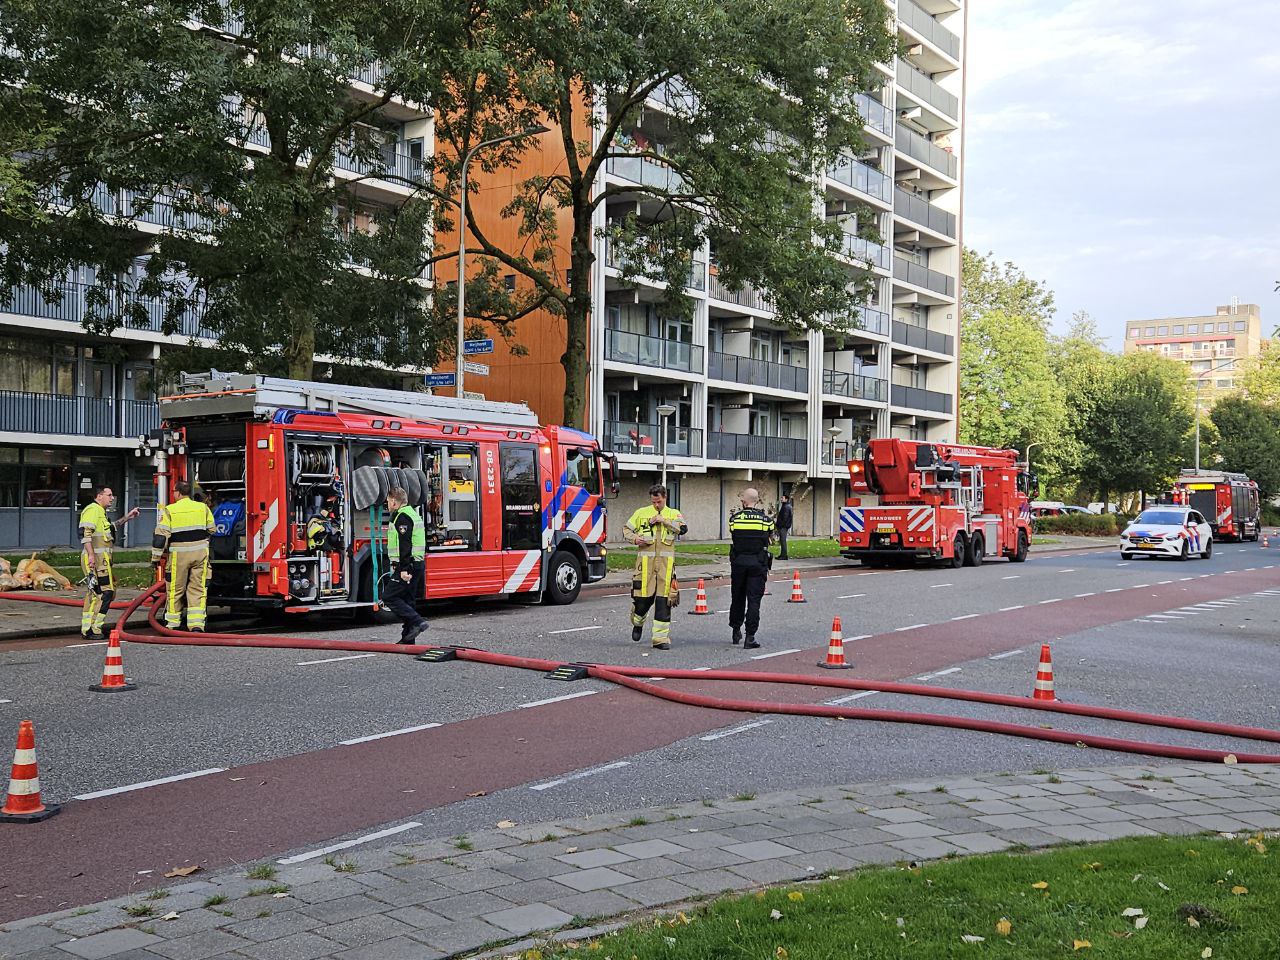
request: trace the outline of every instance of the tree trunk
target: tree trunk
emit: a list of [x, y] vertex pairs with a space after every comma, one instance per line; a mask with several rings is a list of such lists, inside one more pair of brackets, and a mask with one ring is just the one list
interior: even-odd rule
[[562, 424], [586, 430], [586, 422], [589, 381], [591, 367], [588, 340], [591, 305], [590, 277], [593, 264], [591, 219], [589, 213], [584, 217], [576, 218], [572, 244], [569, 298], [565, 306], [566, 347], [560, 361], [565, 374], [565, 393]]
[[283, 353], [287, 378], [309, 381], [313, 379], [313, 368], [316, 340], [315, 319], [310, 310], [295, 308], [292, 312], [291, 336], [284, 346]]

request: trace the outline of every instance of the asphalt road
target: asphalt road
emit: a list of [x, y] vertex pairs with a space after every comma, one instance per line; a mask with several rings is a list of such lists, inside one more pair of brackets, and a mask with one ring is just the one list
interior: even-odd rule
[[[1081, 764], [1078, 748], [931, 727], [728, 713], [670, 704], [594, 681], [560, 684], [535, 673], [465, 663], [425, 664], [404, 656], [129, 644], [125, 667], [140, 689], [108, 697], [86, 690], [100, 675], [103, 647], [1, 648], [0, 729], [35, 720], [45, 797], [59, 800], [207, 770], [218, 773], [70, 803], [60, 816], [37, 827], [0, 826], [0, 859], [23, 871], [0, 877], [0, 920], [125, 892], [141, 871], [200, 861], [209, 867], [323, 845], [331, 838], [416, 820], [410, 838], [450, 837], [504, 820], [547, 821], [683, 800], [873, 779], [923, 780], [942, 774], [1015, 771]], [[570, 661], [815, 673], [835, 614], [841, 617], [854, 676], [1029, 694], [1040, 642], [1052, 642], [1060, 698], [1280, 729], [1274, 692], [1280, 671], [1275, 625], [1280, 604], [1274, 555], [1254, 545], [1219, 545], [1208, 562], [1121, 561], [1112, 551], [1034, 557], [1024, 565], [995, 561], [979, 569], [868, 572], [854, 566], [805, 580], [806, 604], [788, 604], [789, 584], [780, 578], [765, 601], [763, 650], [746, 652], [728, 643], [726, 616], [689, 616], [692, 597], [676, 612], [671, 652], [630, 643], [625, 596], [593, 597], [565, 609], [480, 603], [439, 613], [428, 636], [430, 641]], [[1025, 718], [1006, 708], [876, 694], [849, 705], [986, 717], [1157, 741], [1234, 748], [1219, 738], [1058, 716]], [[842, 696], [837, 690], [680, 683], [722, 696], [818, 702]], [[327, 630], [324, 635], [387, 640], [398, 628]], [[88, 875], [72, 878], [54, 855], [70, 847]], [[728, 607], [728, 586], [709, 588], [712, 611]], [[1129, 762], [1124, 755], [1089, 751], [1087, 763]], [[1242, 749], [1280, 753], [1252, 742]]]

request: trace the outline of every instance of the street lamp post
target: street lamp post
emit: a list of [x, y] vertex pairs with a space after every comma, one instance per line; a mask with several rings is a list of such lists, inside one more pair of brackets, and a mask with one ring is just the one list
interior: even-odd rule
[[836, 464], [835, 449], [836, 441], [843, 433], [843, 428], [832, 426], [826, 430], [830, 444], [832, 469], [830, 492], [830, 513], [829, 517], [830, 535], [833, 540], [836, 538], [835, 507]]
[[464, 153], [461, 169], [461, 184], [459, 205], [458, 273], [457, 286], [457, 351], [455, 381], [455, 397], [463, 397], [464, 374], [465, 302], [465, 247], [467, 232], [467, 219], [468, 167], [471, 157], [482, 148], [547, 132], [548, 128], [541, 125], [535, 125], [518, 132], [482, 141]]
[[664, 402], [656, 408], [660, 418], [660, 441], [662, 446], [661, 461], [661, 484], [665, 487], [666, 483], [668, 436], [668, 425], [670, 416], [676, 412], [675, 406]]

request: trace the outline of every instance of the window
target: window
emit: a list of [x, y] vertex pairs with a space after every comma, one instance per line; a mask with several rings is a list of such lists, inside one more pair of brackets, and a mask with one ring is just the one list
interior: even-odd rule
[[666, 484], [668, 491], [668, 505], [676, 509], [680, 509], [681, 495], [681, 479], [668, 473]]
[[25, 341], [12, 337], [0, 338], [0, 389], [26, 392], [51, 393], [51, 383], [52, 359], [48, 345]]
[[1241, 332], [1246, 331], [1248, 326], [1247, 321], [1235, 321], [1233, 325], [1233, 330], [1237, 332]]
[[504, 286], [507, 292], [514, 292], [516, 289], [516, 274], [508, 274], [504, 276]]
[[1231, 379], [1217, 379], [1216, 383], [1217, 389], [1231, 389], [1233, 382]]
[[1155, 335], [1155, 327], [1146, 327], [1144, 331], [1144, 337], [1151, 337]]
[[1179, 324], [1180, 325], [1174, 325], [1172, 329], [1173, 335], [1183, 335], [1184, 330], [1184, 326]]
[[1229, 332], [1229, 322], [1219, 322], [1217, 325], [1218, 332], [1223, 333]]
[[71, 475], [70, 455], [65, 451], [27, 449], [24, 455], [24, 505], [29, 508], [48, 507], [67, 508], [70, 504], [69, 496]]
[[1190, 335], [1194, 335], [1198, 333], [1198, 324], [1188, 324], [1186, 332]]
[[1168, 336], [1168, 325], [1161, 325], [1158, 329], [1158, 336]]
[[503, 509], [503, 550], [535, 550], [541, 547], [540, 527], [541, 497], [539, 487], [536, 447], [529, 445], [502, 444], [500, 448]]
[[581, 486], [591, 493], [600, 493], [600, 487], [597, 471], [597, 460], [592, 449], [585, 448], [567, 448], [566, 453], [566, 482], [571, 485]]
[[1131, 327], [1128, 331], [1128, 335], [1130, 339], [1137, 338], [1140, 334], [1141, 331], [1139, 327]]

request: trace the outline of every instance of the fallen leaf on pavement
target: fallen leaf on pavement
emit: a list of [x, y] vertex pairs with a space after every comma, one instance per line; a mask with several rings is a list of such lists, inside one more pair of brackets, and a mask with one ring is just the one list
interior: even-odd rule
[[1227, 754], [1223, 759], [1224, 764], [1230, 765], [1234, 765], [1238, 762], [1237, 757], [1233, 754]]
[[997, 933], [1002, 936], [1009, 936], [1012, 929], [1012, 924], [1007, 918], [1003, 918], [999, 921], [998, 921], [995, 927]]
[[190, 865], [176, 868], [164, 874], [165, 878], [186, 877], [203, 869], [198, 865]]
[[181, 915], [177, 912], [171, 912], [164, 915], [161, 919], [166, 921], [170, 921], [178, 919]]
[[1073, 950], [1077, 951], [1091, 948], [1092, 946], [1091, 942], [1087, 940], [1073, 940]]
[[477, 791], [468, 793], [465, 795], [469, 798], [474, 798], [483, 797], [487, 795], [487, 791], [480, 790], [482, 791]]
[[565, 853], [573, 853], [577, 852], [579, 848], [575, 846], [571, 846], [566, 848]]
[[502, 820], [497, 823], [497, 827], [500, 829], [508, 829], [513, 827], [516, 825], [514, 821], [508, 820]]
[[274, 899], [280, 899], [289, 897], [289, 894], [284, 892], [278, 892], [272, 895]]

